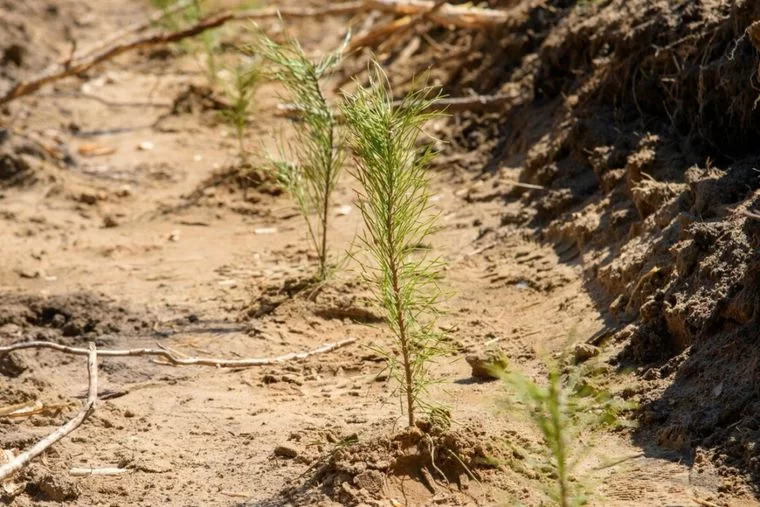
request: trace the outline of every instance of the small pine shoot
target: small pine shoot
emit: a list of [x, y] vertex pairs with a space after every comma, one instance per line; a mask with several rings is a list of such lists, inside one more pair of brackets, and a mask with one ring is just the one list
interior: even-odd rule
[[[296, 39], [289, 36], [279, 45], [260, 32], [250, 51], [261, 56], [275, 66], [271, 77], [283, 85], [288, 95], [287, 99], [298, 107], [302, 117], [294, 123], [296, 136], [291, 149], [296, 159], [296, 163], [279, 162], [274, 164], [278, 179], [295, 201], [308, 226], [309, 235], [318, 257], [317, 279], [322, 282], [329, 276], [331, 269], [328, 248], [328, 229], [332, 194], [337, 184], [344, 160], [344, 155], [341, 149], [341, 134], [336, 120], [323, 92], [322, 81], [340, 62], [344, 47], [315, 62], [309, 59]], [[318, 218], [311, 217], [315, 212]]]
[[430, 148], [419, 152], [415, 146], [424, 124], [435, 115], [426, 112], [431, 101], [428, 88], [407, 95], [400, 106], [394, 109], [387, 79], [377, 64], [372, 71], [369, 88], [361, 87], [344, 102], [342, 110], [349, 132], [348, 137], [357, 165], [354, 174], [361, 186], [356, 199], [366, 228], [360, 240], [374, 263], [361, 263], [365, 276], [374, 287], [378, 303], [383, 309], [401, 355], [384, 352], [392, 376], [399, 382], [402, 404], [406, 408], [409, 427], [415, 426], [417, 410], [429, 412], [436, 407], [426, 399], [427, 389], [433, 380], [429, 370], [431, 360], [443, 354], [442, 336], [435, 328], [442, 296], [439, 282], [443, 266], [439, 259], [430, 259], [420, 245], [426, 244], [436, 225], [436, 217], [430, 210], [428, 183], [425, 170], [432, 156]]
[[244, 143], [248, 120], [255, 93], [262, 79], [262, 72], [257, 62], [246, 58], [240, 61], [230, 72], [231, 77], [226, 84], [224, 93], [229, 105], [220, 112], [223, 119], [233, 126], [235, 130], [240, 156], [244, 161], [246, 152]]
[[580, 366], [568, 364], [563, 355], [559, 360], [549, 362], [545, 384], [536, 382], [524, 374], [513, 371], [500, 371], [511, 397], [510, 408], [525, 413], [540, 432], [544, 443], [554, 484], [549, 490], [550, 497], [562, 507], [571, 507], [585, 504], [588, 487], [575, 476], [574, 472], [582, 458], [586, 456], [593, 446], [580, 444], [584, 434], [602, 426], [619, 426], [630, 424], [622, 418], [622, 413], [633, 408], [631, 404], [614, 397], [606, 390], [593, 386], [588, 380]]

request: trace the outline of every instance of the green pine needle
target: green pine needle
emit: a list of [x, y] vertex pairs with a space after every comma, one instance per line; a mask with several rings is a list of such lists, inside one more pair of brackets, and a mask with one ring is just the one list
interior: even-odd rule
[[[289, 101], [296, 104], [302, 114], [300, 121], [295, 122], [296, 137], [292, 150], [297, 160], [297, 164], [277, 163], [275, 168], [279, 180], [294, 199], [308, 226], [309, 234], [319, 260], [317, 277], [320, 282], [326, 279], [330, 272], [327, 235], [331, 196], [337, 184], [345, 156], [341, 148], [341, 133], [323, 92], [321, 81], [340, 63], [343, 46], [321, 60], [313, 61], [309, 59], [296, 39], [288, 36], [282, 44], [278, 44], [259, 31], [256, 41], [249, 49], [252, 53], [259, 54], [273, 65], [271, 77], [280, 82], [287, 92]], [[315, 212], [318, 218], [311, 218]]]
[[400, 107], [393, 108], [388, 82], [378, 64], [371, 71], [369, 88], [360, 87], [343, 105], [342, 112], [349, 130], [349, 142], [357, 164], [354, 174], [361, 185], [357, 202], [366, 227], [360, 241], [374, 261], [373, 265], [363, 264], [365, 275], [376, 289], [377, 302], [385, 311], [388, 323], [396, 339], [401, 358], [385, 353], [391, 372], [400, 384], [400, 391], [406, 406], [409, 426], [414, 426], [416, 409], [428, 411], [434, 406], [425, 399], [427, 388], [433, 381], [429, 369], [430, 360], [443, 353], [443, 337], [435, 327], [442, 295], [439, 285], [443, 264], [439, 259], [428, 257], [428, 249], [418, 248], [426, 243], [436, 224], [436, 217], [430, 210], [428, 181], [425, 171], [432, 156], [431, 150], [418, 151], [415, 146], [424, 124], [435, 115], [427, 112], [432, 101], [429, 88], [408, 94]]

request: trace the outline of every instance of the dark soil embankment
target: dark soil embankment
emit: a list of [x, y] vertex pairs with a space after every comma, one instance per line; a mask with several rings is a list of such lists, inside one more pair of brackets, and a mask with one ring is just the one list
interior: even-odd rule
[[566, 251], [568, 243], [577, 245], [590, 290], [617, 330], [609, 341], [618, 351], [616, 362], [641, 372], [642, 425], [639, 434], [643, 447], [654, 452], [675, 451], [680, 459], [707, 460], [749, 475], [756, 490], [760, 480], [760, 467], [754, 446], [760, 436], [760, 348], [756, 345], [760, 316], [760, 221], [744, 212], [760, 209], [760, 86], [760, 3], [748, 0], [724, 1], [613, 0], [581, 3], [567, 0], [513, 2], [491, 1], [492, 6], [512, 9], [515, 19], [507, 29], [465, 38], [440, 30], [438, 48], [423, 48], [410, 62], [420, 68], [434, 58], [433, 76], [451, 95], [509, 93], [515, 98], [511, 106], [463, 121], [454, 140], [455, 151], [469, 150], [473, 155], [455, 158], [463, 166], [492, 173], [518, 167], [520, 181], [545, 188], [529, 191], [497, 176], [487, 196], [526, 204], [520, 212], [503, 220], [531, 225], [541, 237]]

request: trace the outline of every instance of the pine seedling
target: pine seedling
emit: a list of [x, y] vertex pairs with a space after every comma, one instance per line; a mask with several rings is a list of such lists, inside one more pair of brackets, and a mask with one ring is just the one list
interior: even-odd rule
[[[172, 0], [150, 0], [154, 7], [163, 11], [167, 14], [161, 21], [161, 26], [168, 30], [178, 30], [181, 26], [197, 24], [202, 19], [208, 0], [190, 0], [185, 7], [170, 15], [169, 10], [179, 2]], [[197, 36], [205, 58], [205, 69], [210, 86], [214, 87], [217, 83], [218, 60], [217, 55], [219, 48], [219, 36], [218, 29], [204, 31]], [[198, 53], [198, 47], [192, 41], [182, 40], [177, 44], [187, 53]]]
[[511, 371], [500, 372], [511, 396], [510, 406], [523, 412], [539, 431], [542, 437], [548, 459], [548, 464], [554, 483], [549, 490], [550, 497], [562, 507], [571, 507], [585, 504], [588, 487], [573, 474], [580, 462], [594, 446], [582, 444], [584, 435], [602, 426], [620, 426], [631, 424], [622, 418], [622, 412], [632, 409], [633, 405], [614, 397], [606, 390], [594, 386], [587, 380], [581, 367], [568, 364], [563, 355], [559, 360], [547, 362], [546, 384], [540, 384], [522, 373]]
[[220, 112], [222, 118], [234, 127], [241, 159], [245, 158], [246, 151], [244, 143], [249, 114], [252, 106], [254, 96], [262, 77], [262, 72], [257, 62], [242, 60], [231, 70], [231, 78], [225, 89], [225, 94], [228, 101], [228, 106]]
[[331, 269], [328, 248], [328, 231], [330, 214], [331, 196], [337, 184], [344, 160], [340, 130], [323, 92], [322, 81], [340, 62], [345, 44], [334, 52], [317, 61], [309, 59], [296, 39], [288, 35], [283, 43], [279, 44], [260, 33], [250, 49], [274, 65], [272, 77], [283, 85], [288, 95], [287, 100], [295, 104], [301, 116], [295, 123], [295, 139], [291, 146], [291, 150], [295, 156], [295, 163], [281, 162], [274, 164], [278, 179], [295, 201], [307, 224], [310, 238], [318, 258], [317, 280], [323, 281], [329, 276]]
[[432, 100], [428, 98], [430, 89], [424, 89], [407, 95], [399, 107], [394, 108], [387, 79], [378, 65], [370, 73], [369, 87], [361, 87], [344, 102], [342, 110], [349, 132], [348, 139], [356, 161], [355, 176], [361, 186], [356, 200], [366, 228], [360, 239], [373, 263], [362, 263], [364, 275], [375, 289], [377, 301], [384, 311], [400, 354], [384, 353], [392, 376], [399, 382], [402, 405], [406, 408], [409, 427], [415, 426], [417, 410], [429, 411], [435, 406], [426, 399], [428, 388], [433, 380], [429, 370], [430, 361], [444, 353], [442, 334], [436, 331], [436, 322], [443, 294], [439, 286], [443, 264], [439, 259], [430, 259], [420, 245], [426, 244], [435, 227], [437, 217], [430, 210], [428, 182], [425, 170], [432, 156], [431, 149], [417, 150], [416, 143], [424, 124], [435, 115], [426, 112]]

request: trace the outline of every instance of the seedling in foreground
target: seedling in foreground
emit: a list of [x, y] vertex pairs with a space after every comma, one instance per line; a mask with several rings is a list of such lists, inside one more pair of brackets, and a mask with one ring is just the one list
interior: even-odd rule
[[548, 490], [550, 495], [561, 507], [569, 507], [585, 504], [588, 487], [574, 476], [574, 471], [593, 446], [580, 444], [583, 435], [601, 426], [621, 426], [629, 423], [621, 418], [621, 412], [634, 408], [631, 404], [613, 397], [608, 391], [596, 387], [588, 382], [581, 367], [574, 365], [567, 365], [564, 357], [549, 363], [545, 385], [537, 383], [522, 373], [502, 370], [501, 374], [512, 397], [511, 408], [523, 411], [540, 431], [549, 461], [549, 467], [556, 484]]
[[[291, 146], [296, 159], [296, 164], [281, 162], [274, 164], [278, 178], [295, 201], [308, 226], [309, 235], [318, 256], [318, 281], [324, 281], [330, 273], [327, 234], [329, 223], [331, 196], [336, 186], [344, 160], [341, 144], [341, 135], [335, 118], [325, 98], [321, 83], [325, 76], [340, 63], [343, 47], [315, 63], [307, 57], [297, 40], [288, 36], [283, 44], [278, 44], [259, 32], [258, 37], [251, 50], [274, 64], [273, 78], [284, 86], [289, 96], [288, 100], [297, 106], [301, 114], [300, 120], [294, 123], [296, 136]], [[318, 214], [316, 219], [312, 219], [312, 213]]]
[[393, 108], [387, 80], [377, 65], [372, 69], [369, 88], [359, 87], [355, 94], [347, 99], [342, 109], [349, 131], [348, 139], [358, 166], [354, 173], [361, 186], [357, 200], [366, 228], [360, 239], [375, 265], [363, 264], [364, 274], [374, 287], [378, 302], [384, 310], [401, 356], [385, 353], [391, 372], [400, 384], [400, 392], [406, 406], [409, 426], [414, 426], [417, 410], [434, 408], [423, 398], [432, 379], [428, 368], [431, 359], [442, 354], [442, 336], [435, 327], [441, 296], [439, 285], [442, 263], [437, 259], [429, 259], [419, 245], [426, 244], [437, 219], [430, 211], [428, 183], [425, 171], [433, 153], [428, 149], [418, 152], [415, 145], [424, 125], [433, 115], [426, 112], [431, 102], [426, 89], [407, 95], [400, 107]]

